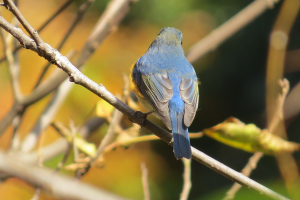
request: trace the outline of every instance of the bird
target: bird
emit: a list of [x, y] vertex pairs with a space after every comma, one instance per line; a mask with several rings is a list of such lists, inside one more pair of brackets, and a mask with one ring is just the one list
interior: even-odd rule
[[182, 46], [182, 40], [183, 36], [180, 30], [170, 27], [166, 27], [161, 30], [144, 55], [139, 58], [132, 68], [130, 76], [132, 88], [135, 94], [144, 107], [149, 111], [153, 113], [156, 117], [160, 118], [169, 130], [172, 130], [173, 138], [173, 149], [176, 159], [185, 158], [190, 159], [192, 155], [188, 128], [194, 119], [198, 107], [199, 95], [198, 86], [199, 82], [193, 67], [186, 58]]

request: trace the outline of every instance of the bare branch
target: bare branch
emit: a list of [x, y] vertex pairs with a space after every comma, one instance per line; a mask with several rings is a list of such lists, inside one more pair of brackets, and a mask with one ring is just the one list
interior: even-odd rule
[[279, 94], [278, 95], [277, 101], [274, 114], [272, 119], [271, 119], [270, 123], [268, 127], [269, 132], [273, 133], [275, 130], [280, 121], [283, 120], [283, 113], [284, 115], [283, 109], [284, 103], [287, 95], [289, 91], [289, 81], [286, 79], [282, 79], [284, 80], [279, 80], [279, 84], [281, 88], [282, 92]]
[[[45, 27], [51, 22], [63, 11], [75, 0], [69, 0], [65, 2], [53, 15], [49, 17], [49, 19], [44, 22], [44, 23], [41, 27], [37, 29], [37, 32], [42, 32]], [[23, 46], [20, 45], [16, 46], [14, 50], [13, 49], [13, 54], [17, 53], [22, 47]], [[2, 56], [4, 57], [0, 58], [0, 63], [6, 59], [6, 56]], [[3, 5], [4, 7], [4, 4]]]
[[[125, 16], [129, 10], [132, 0], [112, 0], [109, 5], [103, 14], [100, 18], [96, 26], [92, 32], [84, 47], [84, 50], [81, 51], [81, 55], [74, 64], [79, 68], [87, 61], [92, 54], [99, 46], [106, 37], [113, 29], [113, 27], [116, 27]], [[0, 136], [11, 123], [15, 116], [19, 113], [24, 112], [25, 108], [30, 105], [38, 101], [43, 98], [47, 95], [55, 90], [68, 76], [64, 73], [60, 71], [55, 72], [46, 81], [41, 84], [29, 95], [23, 98], [23, 99], [20, 103], [13, 106], [12, 108], [4, 117], [0, 122]], [[21, 29], [18, 29], [12, 26], [1, 17], [0, 21], [6, 24], [5, 26], [12, 35], [18, 32], [23, 36], [17, 38], [21, 39], [17, 41], [19, 41], [23, 47], [35, 49], [36, 52], [39, 52], [36, 45], [34, 41], [21, 31]], [[51, 58], [48, 62], [52, 62]]]
[[10, 175], [18, 177], [42, 189], [59, 198], [66, 199], [88, 199], [92, 200], [97, 199], [123, 199], [123, 198], [100, 189], [90, 185], [83, 183], [62, 175], [54, 174], [53, 175], [53, 171], [47, 170], [46, 169], [30, 165], [22, 161], [19, 157], [11, 155], [6, 155], [0, 151], [0, 170]]
[[22, 14], [14, 4], [12, 0], [4, 0], [4, 4], [5, 3], [8, 10], [10, 10], [23, 26], [30, 35], [34, 40], [36, 42], [37, 46], [39, 46], [43, 45], [44, 42], [43, 41], [40, 37], [37, 32], [27, 21]]
[[53, 15], [48, 18], [41, 27], [38, 28], [38, 32], [39, 32], [43, 31], [44, 27], [45, 29], [47, 25], [48, 27], [48, 23], [49, 24], [63, 11], [75, 0], [67, 0], [64, 4], [63, 3], [59, 9], [58, 7], [58, 10], [53, 13]]
[[[243, 167], [242, 174], [249, 177], [253, 170], [256, 169], [257, 164], [262, 157], [263, 155], [264, 154], [260, 152], [256, 152], [253, 156], [250, 157], [248, 162], [244, 168]], [[234, 183], [232, 187], [226, 193], [226, 197], [222, 200], [229, 200], [234, 199], [235, 195], [240, 188], [243, 187], [240, 184], [236, 183]]]
[[34, 148], [37, 141], [38, 137], [48, 126], [51, 122], [51, 121], [56, 114], [66, 97], [69, 93], [70, 89], [74, 86], [67, 80], [66, 79], [60, 86], [56, 93], [54, 95], [41, 115], [33, 128], [27, 135], [23, 141], [21, 147], [21, 151], [25, 152], [29, 152], [30, 151]]
[[274, 3], [278, 2], [280, 0], [256, 0], [231, 18], [208, 35], [192, 46], [189, 50], [186, 56], [190, 63], [195, 62], [195, 61], [209, 52], [216, 49], [218, 46], [252, 21], [259, 16], [269, 8], [272, 8]]
[[144, 195], [144, 200], [150, 200], [150, 194], [148, 182], [148, 170], [145, 163], [143, 161], [141, 164], [142, 176], [142, 180]]
[[184, 181], [183, 188], [182, 192], [180, 196], [180, 200], [187, 200], [190, 192], [191, 186], [192, 188], [191, 175], [191, 159], [189, 159], [183, 158], [182, 161], [184, 165], [183, 181], [183, 183]]
[[[58, 110], [69, 93], [74, 84], [70, 84], [69, 80], [65, 80], [59, 87], [53, 96], [44, 110], [40, 115], [37, 122], [36, 123], [32, 130], [27, 134], [22, 143], [21, 147], [21, 151], [24, 152], [28, 152], [32, 150], [36, 144], [38, 137], [48, 126], [53, 118], [56, 114]], [[71, 51], [68, 55], [67, 57], [71, 57], [73, 55], [73, 51]], [[58, 70], [60, 69], [55, 69]]]
[[[277, 97], [281, 90], [281, 86], [276, 83], [283, 78], [283, 74], [285, 61], [285, 57], [289, 39], [290, 32], [298, 15], [300, 8], [300, 1], [286, 0], [282, 5], [282, 6], [277, 19], [273, 27], [270, 37], [270, 42], [268, 54], [267, 66], [266, 89], [266, 109], [268, 126], [274, 129], [274, 133], [280, 136], [285, 139], [287, 139], [286, 128], [283, 119], [278, 117], [278, 122], [276, 122], [277, 126], [273, 127], [272, 123], [273, 119], [277, 113], [276, 109]], [[300, 177], [296, 161], [291, 154], [285, 154], [280, 156], [276, 156], [277, 161], [282, 177], [284, 180], [288, 191], [292, 199], [299, 199], [300, 197], [299, 187]]]
[[[71, 34], [74, 30], [75, 28], [81, 20], [86, 12], [90, 6], [94, 1], [95, 0], [86, 0], [79, 8], [77, 15], [71, 25], [67, 32], [60, 43], [57, 49], [59, 51], [60, 51]], [[51, 63], [48, 63], [44, 68], [35, 86], [35, 88], [39, 85], [47, 71], [51, 65]]]
[[[282, 120], [283, 116], [283, 106], [287, 95], [289, 90], [289, 84], [288, 80], [284, 79], [279, 81], [279, 84], [281, 87], [282, 92], [278, 95], [276, 107], [276, 112], [275, 112], [269, 127], [268, 128], [268, 132], [273, 133], [280, 120]], [[256, 169], [257, 164], [262, 157], [263, 157], [263, 153], [259, 152], [256, 152], [250, 157], [248, 162], [244, 168], [243, 168], [242, 172], [244, 175], [249, 177], [253, 170]], [[234, 183], [230, 190], [226, 193], [226, 197], [223, 199], [226, 200], [233, 199], [235, 195], [241, 187], [238, 183]]]
[[193, 147], [192, 148], [192, 158], [197, 161], [201, 163], [231, 180], [238, 183], [247, 188], [257, 191], [261, 192], [259, 193], [273, 199], [283, 200], [284, 199], [286, 200], [289, 199], [278, 194], [266, 187], [257, 183], [251, 179], [238, 172], [237, 172], [223, 164], [206, 155]]

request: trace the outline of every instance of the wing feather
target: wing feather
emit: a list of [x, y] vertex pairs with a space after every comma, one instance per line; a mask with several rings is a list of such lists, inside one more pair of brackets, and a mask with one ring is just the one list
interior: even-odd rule
[[138, 86], [140, 91], [148, 101], [151, 105], [155, 111], [162, 120], [167, 127], [171, 130], [171, 120], [169, 114], [168, 103], [171, 98], [173, 94], [171, 81], [170, 80], [167, 74], [168, 73], [162, 73], [160, 74], [156, 73], [154, 74], [146, 75], [142, 75], [142, 77], [139, 86]]
[[198, 82], [192, 79], [185, 79], [187, 80], [182, 80], [180, 86], [180, 93], [181, 97], [185, 103], [184, 123], [188, 128], [191, 124], [194, 118], [198, 107], [199, 96], [198, 87]]

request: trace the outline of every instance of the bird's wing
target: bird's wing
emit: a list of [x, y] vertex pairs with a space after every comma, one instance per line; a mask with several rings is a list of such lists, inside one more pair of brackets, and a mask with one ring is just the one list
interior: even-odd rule
[[198, 106], [199, 95], [198, 88], [198, 82], [192, 79], [185, 79], [187, 80], [182, 80], [180, 86], [180, 95], [183, 100], [185, 103], [184, 123], [188, 128], [191, 124], [195, 116]]
[[169, 114], [168, 103], [171, 98], [173, 94], [171, 81], [170, 80], [168, 76], [167, 72], [162, 72], [160, 73], [149, 74], [147, 75], [141, 74], [141, 75], [138, 82], [139, 82], [138, 87], [140, 91], [143, 95], [148, 101], [162, 120], [167, 127], [171, 130], [171, 120]]

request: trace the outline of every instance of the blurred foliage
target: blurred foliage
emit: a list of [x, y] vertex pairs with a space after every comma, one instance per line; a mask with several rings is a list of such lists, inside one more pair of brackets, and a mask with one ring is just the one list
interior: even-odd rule
[[[252, 123], [261, 128], [265, 128], [265, 69], [270, 31], [275, 20], [281, 3], [267, 11], [215, 50], [193, 64], [201, 83], [200, 88], [200, 105], [195, 120], [190, 129], [191, 132], [199, 132], [205, 128], [214, 126], [230, 116], [234, 116], [248, 124]], [[163, 1], [151, 0], [141, 0], [134, 4], [128, 15], [122, 22], [120, 27], [108, 36], [92, 58], [87, 63], [82, 72], [95, 81], [102, 84], [114, 94], [121, 94], [124, 83], [122, 78], [124, 74], [129, 74], [130, 67], [147, 49], [160, 30], [166, 26], [172, 26], [179, 29], [183, 32], [183, 47], [186, 52], [191, 46], [253, 1], [247, 0], [240, 1], [202, 0], [167, 0]], [[101, 168], [92, 168], [81, 180], [131, 199], [143, 199], [140, 163], [145, 162], [149, 172], [150, 195], [154, 199], [178, 199], [182, 188], [182, 163], [174, 158], [172, 148], [161, 141], [139, 143], [132, 145], [127, 149], [120, 147], [104, 156], [105, 165]], [[231, 181], [198, 163], [192, 162], [192, 187], [190, 199], [219, 199], [225, 196], [226, 190], [232, 185]], [[98, 97], [80, 86], [75, 85], [72, 91], [54, 119], [68, 127], [70, 119], [78, 126], [83, 125], [86, 117], [99, 101]], [[244, 166], [251, 154], [219, 143], [204, 136], [203, 138], [191, 141], [192, 145], [214, 158], [238, 171]], [[61, 53], [66, 54], [72, 49], [79, 52], [90, 32], [109, 1], [104, 0], [95, 2], [67, 42]], [[19, 55], [21, 66], [20, 77], [21, 89], [24, 94], [29, 94], [42, 71], [46, 61], [30, 51], [22, 50]], [[20, 2], [20, 10], [35, 29], [39, 27], [63, 2], [59, 0], [51, 1], [26, 0]], [[78, 0], [52, 23], [41, 34], [43, 40], [56, 48], [76, 14], [77, 8], [84, 0]], [[260, 161], [258, 166], [251, 176], [254, 180], [275, 183], [266, 185], [286, 195], [274, 157], [266, 157]], [[1, 197], [8, 197], [12, 199], [30, 199], [35, 191], [33, 187], [17, 179], [7, 179], [0, 187]], [[13, 103], [11, 88], [6, 63], [0, 63], [0, 119], [9, 110]], [[31, 130], [44, 107], [52, 95], [28, 108], [19, 131], [21, 139]], [[288, 122], [288, 132], [290, 141], [300, 142], [300, 116]], [[295, 49], [300, 48], [300, 16], [296, 21], [290, 38], [289, 49]], [[45, 139], [38, 142], [42, 146], [47, 145], [61, 136], [49, 127], [43, 134]], [[248, 189], [242, 189], [237, 195], [237, 199], [257, 199], [261, 197]], [[88, 142], [98, 144], [107, 130], [106, 125], [88, 138]], [[0, 148], [9, 149], [9, 141], [13, 135], [10, 127], [0, 139]], [[285, 75], [291, 84], [291, 89], [300, 79], [299, 70]], [[62, 154], [43, 164], [54, 169], [61, 160]], [[3, 9], [3, 16], [7, 19], [11, 19], [11, 14]], [[73, 162], [74, 156], [71, 152], [66, 165]], [[149, 119], [163, 126], [161, 122], [149, 116]], [[299, 164], [300, 154], [296, 152], [295, 157]], [[52, 66], [47, 76], [57, 67]], [[47, 199], [51, 197], [41, 195], [41, 199]], [[74, 174], [63, 169], [63, 173]], [[8, 191], [7, 187], [14, 187]], [[0, 51], [1, 57], [4, 51]]]

